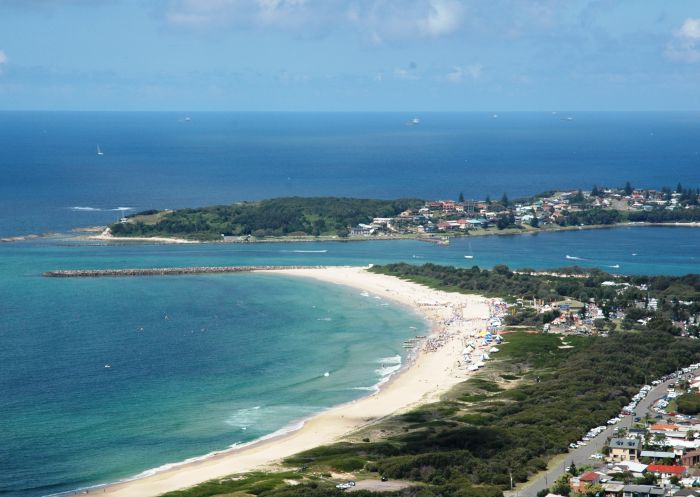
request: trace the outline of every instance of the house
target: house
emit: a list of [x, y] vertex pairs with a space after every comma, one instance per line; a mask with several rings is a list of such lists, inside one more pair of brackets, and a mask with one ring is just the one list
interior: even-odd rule
[[664, 459], [675, 460], [676, 456], [674, 452], [656, 451], [646, 450], [642, 450], [640, 456], [643, 458], [648, 458], [653, 459], [655, 463], [660, 459]]
[[662, 488], [656, 486], [646, 485], [625, 485], [622, 493], [622, 497], [650, 497], [663, 496], [665, 492]]
[[585, 493], [587, 487], [600, 483], [602, 474], [591, 471], [587, 471], [580, 475], [570, 478], [569, 483], [572, 490], [579, 493]]
[[694, 466], [700, 463], [700, 449], [696, 449], [686, 452], [681, 458], [681, 464], [684, 466]]
[[350, 235], [355, 236], [365, 236], [373, 234], [374, 228], [371, 226], [361, 223], [356, 227], [350, 228]]
[[656, 423], [649, 427], [649, 431], [656, 433], [662, 433], [667, 434], [667, 432], [672, 432], [680, 430], [680, 426], [675, 424]]
[[640, 440], [627, 438], [611, 438], [609, 445], [610, 451], [609, 456], [611, 461], [615, 462], [624, 461], [631, 461], [638, 462], [640, 454], [640, 449], [641, 445]]
[[613, 473], [620, 473], [627, 472], [631, 473], [635, 477], [642, 477], [647, 468], [647, 465], [638, 462], [630, 461], [622, 461], [614, 465], [610, 472]]
[[583, 308], [585, 305], [584, 303], [571, 299], [567, 299], [565, 300], [551, 303], [552, 308], [559, 310], [575, 310], [577, 311]]
[[624, 489], [625, 484], [618, 482], [610, 482], [602, 484], [604, 492], [604, 497], [621, 497]]
[[685, 476], [687, 469], [685, 466], [671, 465], [663, 465], [653, 464], [648, 466], [647, 467], [647, 471], [652, 473], [664, 480], [669, 479], [674, 476], [679, 479]]

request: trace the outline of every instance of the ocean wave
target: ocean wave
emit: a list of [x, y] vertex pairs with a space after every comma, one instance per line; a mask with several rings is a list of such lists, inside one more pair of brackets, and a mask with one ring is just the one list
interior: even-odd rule
[[72, 210], [75, 211], [101, 211], [104, 209], [99, 208], [83, 206], [74, 206], [69, 208]]
[[230, 426], [245, 429], [250, 426], [259, 421], [262, 415], [261, 406], [255, 406], [250, 408], [245, 408], [239, 409], [228, 417], [225, 422]]
[[401, 369], [402, 365], [400, 364], [395, 364], [397, 365], [386, 366], [376, 369], [375, 370], [376, 373], [383, 377], [387, 377], [390, 376], [396, 372]]
[[564, 257], [568, 260], [586, 260], [580, 257], [567, 255]]
[[399, 364], [403, 361], [401, 356], [397, 354], [398, 355], [388, 357], [384, 357], [377, 360], [376, 362], [382, 364]]
[[81, 212], [79, 211], [86, 212], [123, 212], [133, 210], [132, 206], [130, 207], [102, 208], [87, 206], [71, 206], [70, 210]]

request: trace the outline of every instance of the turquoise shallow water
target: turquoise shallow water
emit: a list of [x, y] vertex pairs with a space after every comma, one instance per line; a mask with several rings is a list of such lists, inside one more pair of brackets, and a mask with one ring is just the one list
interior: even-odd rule
[[[267, 434], [313, 412], [363, 394], [388, 371], [377, 371], [377, 364], [403, 352], [400, 343], [423, 325], [419, 317], [351, 290], [271, 276], [239, 275], [100, 280], [48, 280], [39, 275], [49, 269], [204, 265], [424, 263], [545, 268], [575, 264], [626, 273], [681, 274], [699, 271], [700, 229], [632, 228], [624, 229], [455, 240], [448, 248], [419, 242], [164, 246], [86, 246], [59, 239], [0, 245], [0, 495], [31, 497], [121, 478]], [[173, 113], [127, 113], [1, 112], [0, 117], [0, 237], [44, 232], [115, 221], [125, 210], [186, 207], [281, 196], [341, 195], [374, 198], [456, 198], [460, 191], [473, 198], [528, 195], [551, 188], [590, 188], [593, 184], [622, 185], [626, 180], [643, 187], [700, 186], [700, 113], [576, 113], [569, 122], [547, 113], [504, 113], [495, 121], [490, 114], [422, 114], [420, 126], [404, 126], [408, 115], [372, 113], [331, 114], [195, 113], [186, 125]], [[106, 155], [94, 154], [98, 142]]]
[[[252, 274], [164, 278], [36, 281], [23, 276], [12, 282], [13, 291], [4, 298], [0, 385], [3, 395], [0, 423], [2, 445], [0, 487], [7, 495], [41, 495], [130, 476], [151, 468], [258, 438], [333, 405], [367, 394], [377, 382], [402, 360], [402, 339], [423, 330], [423, 322], [414, 314], [356, 291], [298, 279]], [[32, 301], [31, 318], [24, 313]]]
[[94, 246], [56, 239], [0, 245], [0, 365], [0, 468], [0, 494], [27, 497], [43, 495], [114, 480], [264, 436], [320, 410], [368, 393], [397, 363], [403, 353], [401, 342], [425, 329], [421, 318], [387, 302], [363, 295], [357, 290], [292, 278], [261, 274], [99, 279], [42, 279], [41, 271], [62, 268], [145, 267], [153, 266], [290, 264], [309, 265], [351, 265], [400, 261], [488, 267], [504, 262], [512, 267], [548, 268], [575, 263], [617, 272], [649, 274], [682, 274], [700, 271], [700, 229], [640, 227], [542, 234], [535, 236], [488, 237], [454, 240], [448, 248], [417, 241], [231, 245], [134, 245]]

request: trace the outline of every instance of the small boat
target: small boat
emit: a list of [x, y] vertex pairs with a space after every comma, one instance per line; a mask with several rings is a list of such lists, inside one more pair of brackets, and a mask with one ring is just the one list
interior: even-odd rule
[[111, 364], [106, 364], [105, 363], [104, 368], [110, 368], [112, 367]]
[[417, 117], [415, 117], [406, 122], [406, 124], [410, 126], [414, 126], [420, 124], [420, 119]]
[[323, 375], [324, 377], [328, 377], [330, 376], [330, 372], [328, 371], [326, 371]]
[[97, 145], [97, 152], [96, 152], [98, 156], [103, 156], [104, 154], [101, 150], [100, 146], [99, 145], [98, 143]]
[[467, 259], [472, 259], [475, 257], [472, 255], [464, 255], [464, 258]]

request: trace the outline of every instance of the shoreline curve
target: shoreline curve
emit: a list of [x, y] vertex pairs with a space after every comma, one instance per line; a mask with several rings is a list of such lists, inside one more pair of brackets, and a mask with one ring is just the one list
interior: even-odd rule
[[478, 331], [486, 326], [489, 316], [488, 300], [484, 297], [440, 291], [394, 277], [367, 272], [362, 266], [267, 270], [259, 273], [309, 278], [358, 289], [414, 309], [425, 319], [430, 332], [413, 359], [367, 396], [328, 409], [303, 420], [292, 422], [283, 429], [252, 442], [164, 466], [162, 472], [155, 468], [123, 481], [91, 487], [114, 497], [151, 497], [170, 491], [190, 487], [205, 481], [273, 466], [286, 457], [322, 445], [341, 440], [362, 428], [425, 403], [436, 401], [454, 386], [468, 378], [471, 373], [456, 364], [461, 358], [466, 337], [475, 337]]

